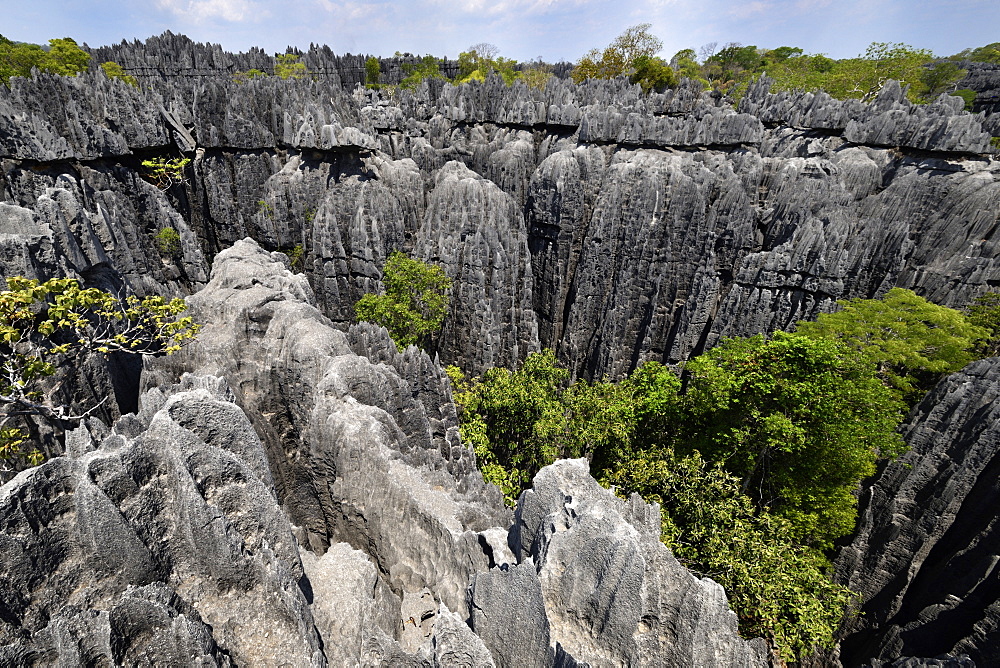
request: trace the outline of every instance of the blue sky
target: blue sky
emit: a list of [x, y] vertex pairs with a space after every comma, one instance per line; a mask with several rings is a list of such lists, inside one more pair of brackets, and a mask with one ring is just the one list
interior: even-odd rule
[[736, 42], [770, 48], [788, 44], [836, 58], [858, 56], [871, 41], [902, 42], [946, 56], [965, 48], [1000, 41], [1000, 0], [745, 0], [741, 2], [709, 0], [277, 0], [9, 0], [0, 17], [0, 33], [11, 39], [43, 43], [49, 38], [69, 36], [94, 46], [147, 37], [169, 30], [202, 42], [220, 43], [227, 50], [242, 51], [256, 45], [270, 52], [283, 52], [288, 44], [305, 49], [310, 43], [327, 44], [335, 51], [389, 56], [398, 51], [454, 57], [473, 43], [488, 42], [498, 46], [501, 55], [517, 59], [576, 60], [591, 47], [603, 47], [631, 24], [653, 23], [652, 32], [665, 41], [663, 55], [668, 57], [681, 48]]

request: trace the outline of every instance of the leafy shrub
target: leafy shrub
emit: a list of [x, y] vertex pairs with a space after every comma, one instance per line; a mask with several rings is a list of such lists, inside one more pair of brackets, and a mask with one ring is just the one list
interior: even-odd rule
[[357, 321], [368, 321], [386, 328], [401, 352], [411, 344], [427, 348], [434, 334], [440, 330], [447, 313], [451, 283], [441, 267], [432, 265], [417, 259], [411, 259], [399, 251], [394, 251], [388, 258], [383, 269], [384, 294], [366, 294], [354, 305]]
[[184, 170], [192, 161], [188, 158], [153, 158], [141, 162], [145, 178], [162, 190], [167, 190], [173, 186], [185, 183]]
[[242, 84], [249, 80], [259, 78], [266, 77], [268, 73], [255, 68], [246, 71], [236, 72], [233, 77], [234, 82]]
[[786, 521], [756, 509], [751, 499], [742, 492], [739, 479], [704, 461], [697, 452], [681, 458], [666, 450], [649, 453], [637, 453], [613, 470], [606, 471], [602, 483], [613, 486], [622, 497], [638, 492], [645, 500], [659, 502], [661, 509], [662, 540], [685, 566], [722, 584], [738, 617], [740, 633], [747, 638], [760, 636], [769, 639], [779, 657], [786, 662], [811, 654], [815, 649], [834, 647], [834, 635], [853, 596], [849, 589], [832, 582], [827, 572], [828, 564], [822, 553], [798, 544]]
[[68, 76], [74, 76], [89, 70], [90, 55], [83, 51], [72, 38], [51, 39], [47, 50], [37, 44], [15, 43], [0, 34], [0, 79], [7, 85], [11, 76], [29, 77], [33, 67], [43, 71]]
[[975, 351], [978, 356], [983, 358], [1000, 355], [1000, 292], [988, 292], [978, 297], [965, 308], [966, 318], [970, 324], [983, 329], [983, 335], [977, 343]]
[[179, 255], [181, 251], [181, 239], [177, 230], [171, 227], [166, 227], [157, 232], [154, 238], [156, 242], [158, 250], [163, 254], [172, 257]]
[[293, 271], [301, 271], [304, 265], [305, 257], [305, 251], [303, 245], [299, 244], [284, 250], [284, 252], [289, 259], [289, 263]]
[[[402, 65], [402, 71], [406, 75], [399, 84], [400, 88], [408, 90], [415, 91], [425, 80], [435, 78], [443, 79], [444, 77], [440, 70], [440, 60], [430, 55], [426, 55], [416, 63], [406, 63]], [[402, 53], [396, 52], [396, 57], [402, 57]]]
[[274, 74], [283, 79], [302, 79], [309, 75], [305, 64], [300, 61], [300, 56], [293, 54], [276, 54], [275, 59]]
[[974, 359], [974, 348], [977, 341], [985, 337], [988, 333], [967, 320], [960, 311], [934, 304], [906, 289], [893, 288], [881, 299], [855, 299], [838, 301], [841, 310], [828, 314], [820, 314], [815, 322], [798, 322], [796, 331], [808, 337], [842, 341], [874, 364], [881, 378], [910, 404], [915, 403], [943, 374], [956, 371]]
[[119, 79], [128, 84], [134, 87], [138, 87], [139, 84], [136, 78], [126, 73], [122, 67], [122, 66], [112, 61], [108, 61], [99, 65], [107, 77], [114, 79]]

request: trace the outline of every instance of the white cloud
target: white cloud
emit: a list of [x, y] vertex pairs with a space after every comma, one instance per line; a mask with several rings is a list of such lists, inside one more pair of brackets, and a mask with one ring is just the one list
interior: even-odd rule
[[257, 21], [269, 14], [266, 10], [251, 0], [157, 0], [158, 7], [168, 11], [182, 18], [194, 21], [202, 21], [212, 19], [221, 19], [225, 21], [236, 23], [247, 21]]
[[600, 0], [429, 0], [428, 4], [442, 6], [450, 10], [457, 10], [462, 13], [485, 16], [515, 16], [520, 17], [555, 13], [568, 8], [584, 6], [591, 4], [602, 4]]
[[758, 15], [764, 15], [770, 13], [774, 8], [774, 3], [757, 0], [739, 6], [731, 10], [729, 14], [738, 19], [746, 19]]

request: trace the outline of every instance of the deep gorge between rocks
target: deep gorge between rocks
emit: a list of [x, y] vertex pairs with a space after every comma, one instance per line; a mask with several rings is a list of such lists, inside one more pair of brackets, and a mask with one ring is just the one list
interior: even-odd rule
[[[957, 97], [918, 107], [890, 83], [871, 105], [813, 94], [771, 94], [764, 79], [736, 107], [686, 86], [648, 97], [626, 82], [550, 83], [544, 91], [494, 81], [457, 87], [435, 83], [391, 99], [334, 74], [340, 61], [326, 50], [310, 54], [332, 74], [320, 80], [234, 79], [225, 72], [253, 67], [253, 54], [233, 55], [171, 35], [99, 50], [98, 59], [154, 70], [138, 89], [95, 72], [72, 78], [43, 75], [0, 89], [0, 263], [4, 276], [75, 276], [94, 286], [190, 298], [191, 311], [206, 328], [183, 354], [138, 366], [122, 359], [81, 369], [65, 400], [86, 403], [114, 393], [102, 422], [67, 435], [66, 452], [0, 487], [0, 659], [8, 665], [83, 664], [458, 666], [767, 665], [765, 644], [739, 638], [721, 586], [688, 573], [659, 542], [659, 515], [641, 501], [623, 502], [596, 484], [581, 461], [546, 468], [512, 514], [482, 479], [460, 439], [444, 363], [478, 373], [548, 347], [580, 378], [621, 377], [646, 359], [680, 363], [724, 338], [778, 330], [832, 308], [836, 299], [878, 296], [897, 285], [954, 308], [1000, 285], [1000, 166], [988, 143], [995, 118], [965, 113]], [[965, 654], [981, 666], [1000, 664], [997, 502], [1000, 494], [1000, 359], [992, 357], [945, 378], [909, 415], [902, 430], [911, 449], [861, 491], [859, 528], [837, 556], [837, 577], [860, 593], [863, 616], [843, 629], [840, 652], [817, 658], [817, 665], [854, 665], [912, 657]], [[454, 282], [452, 304], [435, 357], [412, 349], [400, 354], [382, 328], [351, 322], [356, 299], [377, 289], [385, 257], [396, 248], [443, 266]], [[165, 193], [141, 177], [141, 160], [183, 154], [193, 158], [189, 182]], [[161, 254], [154, 235], [167, 227], [180, 232], [179, 253]], [[302, 247], [301, 273], [277, 253]]]

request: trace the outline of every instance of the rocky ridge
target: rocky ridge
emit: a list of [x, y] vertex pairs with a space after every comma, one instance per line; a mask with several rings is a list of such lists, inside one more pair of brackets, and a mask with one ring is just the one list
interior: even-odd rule
[[[5, 251], [28, 274], [45, 262], [80, 275], [107, 264], [134, 290], [185, 293], [204, 284], [210, 257], [247, 235], [273, 250], [297, 250], [325, 314], [344, 327], [352, 320], [351, 304], [379, 284], [381, 264], [396, 247], [442, 264], [456, 283], [455, 305], [438, 348], [443, 359], [477, 372], [549, 346], [581, 376], [621, 375], [644, 359], [682, 360], [722, 337], [788, 327], [845, 297], [874, 296], [897, 284], [939, 301], [959, 305], [1000, 282], [994, 246], [1000, 188], [982, 116], [963, 113], [950, 97], [928, 106], [912, 106], [892, 84], [870, 105], [810, 94], [770, 94], [766, 78], [750, 89], [737, 109], [689, 84], [650, 97], [625, 82], [551, 83], [542, 91], [495, 80], [457, 87], [437, 83], [397, 96], [361, 88], [347, 94], [335, 80], [256, 79], [240, 83], [227, 76], [159, 80], [140, 90], [97, 72], [73, 79], [51, 76], [14, 81], [10, 91], [0, 91], [0, 155], [4, 160], [6, 219], [50, 225], [54, 258], [48, 258], [45, 239]], [[142, 159], [180, 153], [194, 157], [185, 185], [164, 193], [143, 180]], [[168, 226], [180, 232], [181, 249], [169, 255], [158, 251], [154, 235]], [[59, 200], [63, 223], [46, 203]], [[188, 56], [216, 62], [193, 47]], [[497, 322], [513, 324], [498, 338]], [[99, 230], [115, 219], [116, 233]], [[167, 47], [151, 40], [148, 53]]]

